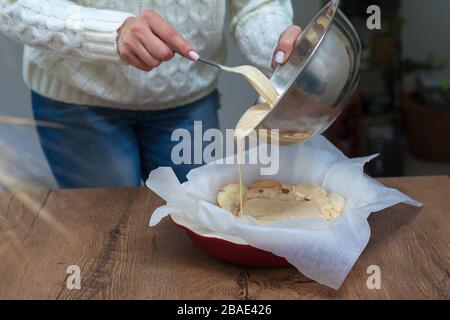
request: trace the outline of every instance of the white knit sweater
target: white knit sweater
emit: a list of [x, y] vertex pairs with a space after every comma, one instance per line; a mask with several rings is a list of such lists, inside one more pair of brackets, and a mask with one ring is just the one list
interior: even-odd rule
[[34, 91], [56, 100], [72, 103], [141, 110], [167, 109], [194, 101], [210, 93], [216, 87], [218, 72], [213, 68], [178, 57], [147, 73], [121, 63], [116, 44], [117, 30], [127, 18], [137, 15], [144, 9], [152, 9], [164, 17], [199, 50], [200, 55], [221, 62], [225, 60], [225, 47], [223, 34], [226, 5], [230, 4], [232, 17], [231, 32], [245, 56], [253, 63], [262, 67], [268, 67], [280, 33], [292, 24], [292, 8], [290, 0], [83, 0], [0, 0], [0, 30], [12, 38], [25, 44], [23, 71], [26, 83]]

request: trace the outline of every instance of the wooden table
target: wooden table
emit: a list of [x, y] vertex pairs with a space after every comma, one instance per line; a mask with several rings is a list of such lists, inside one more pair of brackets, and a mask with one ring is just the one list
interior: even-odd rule
[[[450, 299], [449, 267], [450, 263], [450, 179], [446, 177], [382, 179], [382, 183], [397, 188], [426, 205], [423, 209], [400, 205], [371, 216], [372, 239], [339, 291], [333, 290], [313, 282], [292, 268], [264, 270], [242, 268], [217, 261], [207, 256], [191, 244], [186, 234], [167, 221], [152, 230], [148, 226], [150, 214], [164, 202], [146, 189], [76, 190], [39, 191], [29, 195], [0, 193], [0, 299], [215, 299]], [[66, 287], [67, 267], [77, 264], [81, 269], [81, 290], [70, 290]], [[366, 283], [368, 277], [367, 268], [371, 265], [378, 265], [382, 272], [381, 290], [368, 290]]]

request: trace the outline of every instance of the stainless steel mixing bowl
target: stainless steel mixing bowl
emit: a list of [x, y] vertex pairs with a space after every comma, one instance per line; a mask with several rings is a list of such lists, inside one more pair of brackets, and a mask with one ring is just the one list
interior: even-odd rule
[[339, 0], [329, 2], [304, 30], [296, 43], [294, 51], [288, 62], [275, 70], [270, 79], [280, 93], [280, 97], [274, 106], [272, 110], [260, 124], [257, 129], [279, 129], [281, 134], [304, 133], [311, 136], [325, 131], [334, 121], [346, 106], [358, 84], [359, 78], [358, 74], [361, 58], [361, 44], [358, 36], [352, 24], [338, 8]]

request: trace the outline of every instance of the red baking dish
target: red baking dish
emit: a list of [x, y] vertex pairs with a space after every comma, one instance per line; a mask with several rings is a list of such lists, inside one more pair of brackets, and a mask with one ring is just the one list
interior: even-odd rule
[[219, 260], [236, 265], [248, 267], [265, 268], [272, 268], [290, 266], [286, 259], [275, 255], [269, 252], [258, 249], [248, 245], [238, 244], [217, 238], [203, 236], [196, 233], [184, 226], [178, 224], [174, 222], [176, 226], [184, 230], [191, 239], [193, 243], [207, 254]]

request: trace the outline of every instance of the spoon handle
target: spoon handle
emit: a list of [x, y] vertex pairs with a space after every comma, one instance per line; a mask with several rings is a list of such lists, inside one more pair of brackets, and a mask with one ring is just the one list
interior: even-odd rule
[[220, 64], [210, 60], [209, 60], [201, 57], [196, 61], [202, 62], [202, 63], [210, 65], [223, 70], [224, 68], [224, 66]]
[[[213, 66], [222, 70], [226, 69], [225, 68], [224, 66], [220, 64], [210, 60], [200, 57], [197, 61], [202, 63], [207, 64], [211, 66]], [[183, 57], [177, 50], [173, 49], [172, 49], [175, 53]]]

